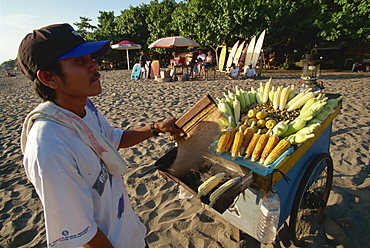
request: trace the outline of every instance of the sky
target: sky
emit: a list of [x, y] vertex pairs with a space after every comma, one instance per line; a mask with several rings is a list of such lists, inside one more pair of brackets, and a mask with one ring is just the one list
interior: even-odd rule
[[0, 64], [11, 59], [16, 59], [18, 47], [24, 37], [33, 30], [52, 24], [63, 23], [70, 23], [73, 27], [73, 23], [80, 21], [80, 16], [92, 19], [91, 24], [96, 25], [99, 11], [114, 11], [115, 16], [120, 15], [121, 11], [129, 8], [129, 6], [138, 6], [143, 3], [147, 4], [151, 0], [0, 0]]

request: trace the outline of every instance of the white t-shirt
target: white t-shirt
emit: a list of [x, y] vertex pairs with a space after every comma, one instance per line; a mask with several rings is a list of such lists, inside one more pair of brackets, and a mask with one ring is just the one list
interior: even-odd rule
[[251, 77], [256, 74], [256, 72], [255, 68], [251, 68], [247, 67], [245, 70], [245, 75], [246, 73], [247, 77]]
[[[48, 247], [79, 247], [85, 244], [93, 238], [99, 228], [108, 238], [115, 248], [123, 247], [130, 248], [145, 247], [145, 241], [146, 229], [135, 214], [129, 201], [129, 197], [120, 175], [110, 175], [101, 159], [96, 155], [92, 149], [83, 142], [75, 131], [51, 121], [38, 118], [34, 124], [28, 136], [26, 148], [24, 154], [24, 164], [28, 178], [33, 184], [43, 204]], [[105, 118], [98, 112], [99, 119], [89, 108], [85, 107], [86, 114], [83, 120], [92, 127], [100, 131], [118, 148], [123, 131], [110, 126]]]
[[203, 52], [201, 55], [200, 53], [197, 57], [198, 63], [199, 61], [199, 59], [201, 59], [203, 63], [206, 59], [206, 56]]
[[239, 72], [240, 68], [238, 67], [234, 68], [230, 68], [230, 72], [231, 76], [235, 77], [239, 75]]

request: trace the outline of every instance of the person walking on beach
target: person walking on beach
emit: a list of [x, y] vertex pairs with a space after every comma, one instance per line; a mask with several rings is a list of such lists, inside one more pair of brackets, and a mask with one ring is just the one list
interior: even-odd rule
[[21, 137], [21, 148], [24, 155], [23, 161], [27, 175], [43, 204], [48, 247], [126, 247], [130, 248], [145, 247], [146, 228], [140, 221], [132, 209], [126, 189], [121, 176], [127, 169], [125, 160], [118, 154], [117, 149], [129, 147], [162, 133], [169, 132], [183, 136], [183, 132], [174, 125], [176, 119], [172, 117], [160, 122], [154, 123], [135, 129], [125, 130], [117, 129], [110, 125], [88, 97], [99, 95], [102, 91], [98, 66], [94, 59], [103, 56], [109, 49], [110, 45], [109, 41], [86, 42], [69, 24], [56, 24], [35, 30], [24, 38], [19, 47], [17, 62], [20, 69], [34, 84], [37, 95], [44, 101], [27, 115], [23, 125]]

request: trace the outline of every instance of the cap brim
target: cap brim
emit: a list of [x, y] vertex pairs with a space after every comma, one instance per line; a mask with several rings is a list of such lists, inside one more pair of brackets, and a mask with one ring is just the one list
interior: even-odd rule
[[108, 39], [104, 41], [88, 42], [80, 44], [68, 52], [58, 57], [57, 60], [83, 56], [90, 54], [91, 54], [91, 58], [98, 58], [104, 55], [108, 52], [110, 48], [110, 43]]

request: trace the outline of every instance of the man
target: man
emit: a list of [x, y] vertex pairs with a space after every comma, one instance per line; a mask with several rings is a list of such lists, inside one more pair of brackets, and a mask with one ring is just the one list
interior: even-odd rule
[[195, 75], [193, 76], [198, 77], [200, 75], [201, 69], [201, 65], [204, 60], [205, 62], [206, 56], [203, 51], [202, 49], [198, 49], [197, 63], [194, 67], [194, 71]]
[[255, 80], [257, 75], [255, 68], [252, 67], [252, 63], [249, 63], [247, 68], [245, 70], [245, 74], [244, 78], [246, 79], [251, 78]]
[[170, 118], [162, 122], [155, 123], [136, 129], [123, 131], [110, 125], [87, 97], [99, 95], [102, 91], [98, 69], [98, 65], [93, 59], [103, 56], [110, 48], [109, 41], [86, 42], [69, 24], [57, 24], [35, 30], [23, 39], [19, 48], [17, 62], [20, 69], [35, 85], [36, 92], [43, 102], [27, 116], [22, 129], [21, 146], [24, 157], [24, 165], [28, 178], [33, 184], [43, 204], [48, 247], [145, 247], [146, 230], [133, 211], [121, 175], [126, 169], [126, 163], [117, 151], [117, 148], [129, 147], [160, 133], [169, 132], [184, 135], [174, 124], [176, 118]]

